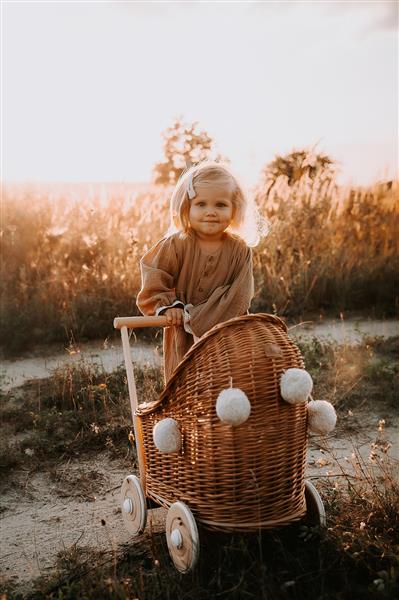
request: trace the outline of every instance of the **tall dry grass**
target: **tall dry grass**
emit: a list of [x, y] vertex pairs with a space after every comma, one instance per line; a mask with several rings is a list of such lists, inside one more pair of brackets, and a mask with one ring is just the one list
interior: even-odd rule
[[167, 199], [163, 191], [150, 186], [143, 190], [136, 186], [71, 186], [65, 189], [6, 187], [3, 197], [1, 318], [2, 322], [1, 342], [11, 351], [31, 342], [65, 340], [74, 337], [82, 338], [108, 335], [112, 330], [112, 320], [116, 314], [135, 314], [135, 296], [140, 282], [139, 259], [143, 252], [163, 231]]
[[[136, 314], [135, 299], [140, 283], [139, 260], [144, 251], [165, 233], [168, 227], [168, 202], [171, 190], [167, 188], [129, 184], [45, 186], [4, 186], [2, 196], [1, 263], [1, 342], [8, 352], [16, 352], [33, 342], [65, 341], [73, 337], [79, 339], [110, 335], [113, 321], [115, 315]], [[256, 293], [252, 309], [291, 315], [313, 310], [332, 310], [367, 309], [390, 315], [398, 308], [399, 286], [399, 217], [398, 182], [389, 187], [376, 185], [367, 189], [349, 190], [318, 186], [317, 180], [293, 189], [276, 185], [267, 196], [260, 186], [256, 194], [257, 201], [272, 227], [270, 235], [254, 250], [254, 266]]]
[[330, 182], [321, 180], [310, 181], [306, 179], [291, 189], [282, 179], [267, 195], [261, 186], [257, 191], [257, 201], [272, 224], [271, 233], [259, 247], [255, 255], [255, 270], [257, 283], [256, 306], [260, 308], [275, 305], [278, 312], [284, 314], [296, 314], [316, 310], [332, 310], [337, 311], [365, 309], [393, 315], [399, 308], [399, 183], [379, 184], [364, 189], [339, 188]]

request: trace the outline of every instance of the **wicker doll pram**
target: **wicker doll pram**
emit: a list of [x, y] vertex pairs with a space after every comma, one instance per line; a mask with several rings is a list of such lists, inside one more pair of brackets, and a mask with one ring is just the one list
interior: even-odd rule
[[[199, 340], [186, 354], [158, 399], [151, 403], [137, 403], [126, 327], [144, 324], [165, 326], [165, 317], [115, 319], [115, 326], [121, 328], [139, 460], [140, 478], [128, 476], [122, 487], [122, 510], [126, 524], [133, 533], [140, 533], [145, 526], [146, 506], [150, 501], [168, 509], [166, 528], [168, 546], [175, 565], [180, 571], [188, 571], [195, 563], [199, 550], [197, 522], [209, 529], [231, 532], [236, 531], [250, 532], [282, 526], [300, 520], [311, 510], [318, 523], [324, 524], [324, 509], [317, 491], [304, 477], [307, 451], [307, 404], [288, 405], [280, 396], [280, 377], [288, 368], [305, 368], [300, 352], [288, 336], [286, 324], [277, 317], [265, 314], [256, 314], [236, 318], [216, 326]], [[217, 399], [221, 391], [232, 387], [241, 389], [250, 401], [250, 417], [236, 428], [220, 420], [215, 409]], [[181, 440], [178, 452], [161, 452], [154, 443], [154, 425], [165, 419], [172, 419], [177, 423]]]

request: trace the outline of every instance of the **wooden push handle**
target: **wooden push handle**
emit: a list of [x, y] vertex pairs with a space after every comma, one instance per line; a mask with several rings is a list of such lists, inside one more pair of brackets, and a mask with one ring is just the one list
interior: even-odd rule
[[138, 405], [137, 391], [135, 380], [129, 338], [128, 329], [147, 327], [167, 327], [167, 320], [165, 316], [136, 316], [134, 317], [118, 317], [114, 319], [114, 328], [121, 330], [122, 345], [126, 370], [129, 394], [133, 420], [133, 425], [136, 443], [138, 463], [141, 483], [144, 490], [146, 489], [146, 474], [144, 446], [141, 429], [140, 420], [136, 413]]
[[136, 316], [134, 317], [118, 317], [113, 320], [114, 328], [119, 329], [126, 327], [130, 329], [140, 328], [147, 327], [164, 327], [168, 326], [166, 316]]

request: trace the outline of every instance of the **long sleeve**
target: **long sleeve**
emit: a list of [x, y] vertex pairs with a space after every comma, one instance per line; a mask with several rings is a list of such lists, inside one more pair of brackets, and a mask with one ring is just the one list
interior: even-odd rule
[[252, 257], [252, 253], [250, 248], [246, 247], [238, 258], [236, 267], [234, 271], [233, 280], [231, 284], [217, 287], [211, 294], [207, 300], [195, 306], [189, 307], [190, 321], [190, 325], [194, 334], [199, 337], [218, 323], [226, 321], [231, 318], [245, 314], [248, 310], [254, 293], [254, 287]]
[[141, 288], [137, 296], [136, 302], [139, 309], [144, 315], [154, 315], [159, 308], [172, 305], [177, 299], [175, 288], [175, 282], [179, 272], [179, 261], [175, 241], [173, 237], [169, 237], [161, 240], [151, 248], [142, 258], [140, 263], [142, 283]]

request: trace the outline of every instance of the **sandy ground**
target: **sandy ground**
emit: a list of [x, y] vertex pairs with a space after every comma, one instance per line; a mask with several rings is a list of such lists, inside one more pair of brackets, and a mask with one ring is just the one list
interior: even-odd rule
[[[18, 590], [23, 592], [28, 590], [33, 579], [41, 575], [48, 575], [55, 569], [58, 552], [78, 546], [91, 547], [96, 550], [116, 551], [126, 544], [136, 542], [125, 529], [121, 516], [119, 495], [121, 482], [130, 473], [129, 464], [121, 460], [113, 460], [105, 453], [92, 460], [71, 461], [58, 467], [56, 473], [46, 471], [38, 473], [17, 472], [2, 497], [1, 504], [2, 514], [0, 564], [2, 575], [18, 584]], [[391, 421], [382, 433], [378, 431], [379, 415], [370, 416], [361, 433], [352, 437], [339, 431], [326, 437], [310, 436], [306, 477], [317, 486], [317, 480], [322, 477], [331, 477], [331, 484], [342, 481], [342, 471], [355, 475], [358, 469], [354, 452], [367, 462], [372, 444], [378, 436], [382, 443], [391, 441], [390, 458], [391, 465], [399, 465], [398, 419]], [[150, 510], [147, 531], [163, 531], [166, 514], [164, 509]]]
[[[119, 461], [112, 460], [104, 454], [91, 461], [81, 460], [62, 465], [58, 470], [59, 481], [55, 481], [49, 472], [31, 473], [17, 473], [12, 483], [2, 495], [1, 506], [2, 511], [0, 565], [2, 575], [17, 584], [20, 592], [28, 591], [32, 580], [40, 576], [49, 574], [54, 570], [58, 552], [78, 546], [90, 547], [96, 550], [117, 551], [121, 545], [132, 542], [131, 536], [124, 527], [119, 504], [120, 487], [124, 477], [130, 473], [128, 466]], [[150, 510], [147, 531], [163, 528], [164, 509]]]
[[[90, 364], [95, 365], [109, 373], [115, 370], [124, 363], [122, 348], [121, 344], [104, 344], [103, 340], [84, 344], [48, 355], [43, 356], [39, 355], [40, 349], [35, 351], [36, 356], [27, 356], [12, 360], [2, 360], [0, 368], [0, 385], [2, 390], [6, 392], [14, 387], [18, 387], [27, 381], [33, 379], [40, 379], [49, 377], [54, 370], [67, 365], [72, 365], [84, 361]], [[162, 360], [161, 355], [157, 348], [150, 344], [131, 342], [132, 361], [141, 365], [146, 364], [159, 365]]]

